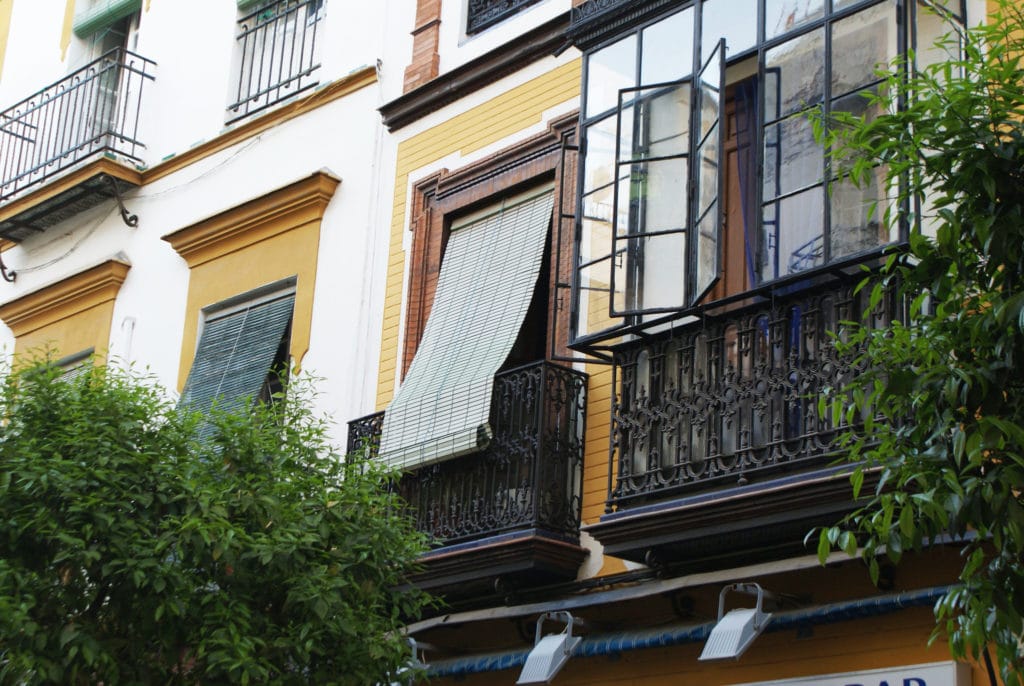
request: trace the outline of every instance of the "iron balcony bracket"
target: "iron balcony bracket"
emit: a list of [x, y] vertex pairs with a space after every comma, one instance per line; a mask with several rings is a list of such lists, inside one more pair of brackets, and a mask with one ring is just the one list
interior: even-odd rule
[[9, 283], [13, 283], [16, 279], [17, 274], [16, 274], [15, 270], [8, 270], [7, 266], [3, 263], [2, 254], [0, 254], [0, 275], [4, 280]]
[[134, 228], [138, 226], [139, 219], [137, 215], [131, 212], [126, 208], [119, 189], [116, 179], [108, 174], [103, 174], [109, 183], [111, 187], [113, 195], [118, 205], [122, 219], [127, 226]]

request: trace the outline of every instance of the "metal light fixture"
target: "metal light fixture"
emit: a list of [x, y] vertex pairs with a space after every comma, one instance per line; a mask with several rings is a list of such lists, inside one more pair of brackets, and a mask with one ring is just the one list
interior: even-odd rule
[[[765, 593], [757, 583], [739, 583], [729, 585], [722, 589], [719, 600], [718, 619], [708, 638], [699, 660], [703, 661], [721, 659], [738, 658], [764, 629], [773, 614], [762, 612]], [[728, 613], [724, 613], [725, 597], [730, 590], [757, 596], [756, 606], [752, 608], [733, 609]]]
[[[520, 686], [535, 684], [548, 684], [567, 662], [573, 649], [579, 644], [581, 638], [572, 636], [574, 618], [568, 611], [557, 611], [543, 614], [537, 620], [535, 634], [535, 645], [528, 655], [522, 671], [516, 684]], [[566, 624], [562, 633], [541, 636], [544, 621], [560, 619]]]

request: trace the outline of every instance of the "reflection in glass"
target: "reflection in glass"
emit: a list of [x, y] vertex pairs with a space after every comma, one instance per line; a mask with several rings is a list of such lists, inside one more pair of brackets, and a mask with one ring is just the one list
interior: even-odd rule
[[624, 185], [620, 184], [619, 206], [621, 218], [623, 202], [628, 202], [630, 215], [628, 228], [624, 233], [618, 226], [616, 232], [620, 236], [626, 233], [631, 235], [661, 231], [676, 231], [684, 229], [687, 224], [686, 197], [687, 171], [687, 157], [681, 157], [648, 162], [641, 162], [623, 165], [622, 170], [629, 170], [630, 178], [627, 197], [623, 197]]
[[633, 34], [590, 55], [587, 62], [586, 114], [587, 118], [616, 107], [618, 100], [618, 93], [620, 89], [634, 86], [636, 77], [636, 35]]
[[[584, 177], [583, 188], [585, 194], [597, 188], [610, 184], [613, 180], [616, 149], [615, 139], [617, 120], [616, 116], [609, 116], [587, 127], [586, 135], [587, 139], [587, 153], [584, 163]], [[622, 142], [623, 148], [628, 148], [631, 134], [631, 123], [628, 130], [623, 131], [624, 141]]]
[[[799, 28], [807, 23], [823, 16], [824, 10], [824, 0], [765, 0], [765, 30], [766, 38], [770, 39], [784, 34]], [[736, 20], [741, 20], [738, 16]]]
[[619, 156], [620, 161], [636, 160], [687, 154], [689, 144], [688, 128], [690, 111], [690, 86], [688, 82], [678, 85], [625, 91], [621, 95], [622, 102], [620, 106], [622, 133], [624, 140], [629, 135], [626, 130], [627, 126], [633, 129], [633, 146], [624, 141]]
[[832, 95], [837, 96], [865, 86], [878, 80], [875, 71], [884, 68], [897, 53], [897, 32], [895, 8], [887, 2], [873, 6], [832, 24]]
[[701, 61], [706, 60], [720, 38], [726, 38], [727, 54], [732, 57], [754, 47], [757, 40], [757, 22], [751, 19], [757, 17], [757, 0], [706, 0], [703, 4], [701, 50]]
[[830, 231], [831, 245], [830, 256], [833, 260], [887, 244], [893, 240], [885, 221], [886, 202], [885, 185], [885, 167], [878, 166], [867, 183], [858, 188], [848, 181], [833, 182], [831, 189], [831, 227]]
[[815, 186], [803, 192], [763, 205], [764, 253], [760, 271], [762, 280], [773, 279], [824, 264], [823, 222], [824, 192], [823, 186]]
[[816, 30], [788, 41], [768, 51], [766, 57], [766, 72], [771, 80], [765, 91], [765, 121], [772, 121], [817, 103], [822, 99], [825, 79], [824, 30]]
[[[920, 71], [931, 65], [947, 61], [951, 58], [959, 59], [961, 51], [958, 34], [952, 31], [952, 26], [941, 18], [936, 12], [919, 2], [916, 7], [916, 37], [915, 68]], [[936, 47], [936, 42], [945, 37], [944, 44]]]
[[766, 127], [764, 134], [763, 198], [770, 199], [784, 195], [821, 181], [823, 177], [824, 156], [822, 146], [815, 141], [810, 121], [804, 115], [795, 115], [777, 124]]
[[686, 235], [682, 233], [672, 233], [627, 240], [629, 244], [626, 293], [621, 301], [616, 300], [616, 309], [620, 311], [681, 308], [684, 304]]
[[693, 51], [693, 8], [689, 7], [646, 28], [642, 33], [641, 84], [655, 84], [676, 81], [690, 75], [692, 71]]

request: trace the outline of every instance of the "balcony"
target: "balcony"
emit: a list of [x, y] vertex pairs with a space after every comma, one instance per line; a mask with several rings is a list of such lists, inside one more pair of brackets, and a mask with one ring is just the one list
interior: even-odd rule
[[472, 35], [492, 26], [512, 16], [528, 6], [537, 2], [539, 0], [469, 0], [467, 11], [467, 20], [466, 33]]
[[[497, 577], [507, 586], [573, 578], [585, 552], [578, 546], [587, 375], [543, 361], [498, 374], [495, 378], [490, 423], [494, 435], [488, 447], [482, 452], [427, 466], [403, 475], [396, 486], [418, 526], [435, 541], [435, 548], [423, 558], [424, 570], [414, 578], [416, 585], [452, 596], [491, 591]], [[349, 450], [366, 449], [372, 455], [380, 435], [382, 412], [349, 423]]]
[[[587, 530], [602, 542], [607, 553], [647, 563], [686, 561], [694, 565], [744, 549], [744, 558], [770, 557], [787, 548], [796, 549], [811, 526], [833, 522], [851, 506], [849, 482], [832, 463], [842, 452], [839, 436], [850, 427], [819, 415], [817, 400], [826, 388], [838, 388], [863, 369], [856, 354], [839, 354], [833, 337], [843, 321], [859, 321], [868, 306], [866, 292], [856, 293], [852, 283], [835, 284], [753, 302], [713, 315], [661, 337], [624, 346], [615, 354], [618, 392], [612, 415], [612, 458], [606, 514]], [[875, 326], [886, 326], [900, 311], [893, 297], [882, 301], [871, 313]]]
[[144, 147], [138, 137], [140, 112], [144, 85], [153, 79], [154, 63], [122, 49], [115, 49], [0, 114], [0, 237], [17, 242], [119, 194], [123, 189], [140, 184], [141, 151]]

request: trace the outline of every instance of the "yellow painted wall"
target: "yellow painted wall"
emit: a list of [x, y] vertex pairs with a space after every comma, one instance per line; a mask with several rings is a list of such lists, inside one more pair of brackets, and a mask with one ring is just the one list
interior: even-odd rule
[[15, 356], [47, 354], [54, 360], [90, 349], [94, 350], [98, 359], [102, 359], [109, 343], [115, 300], [131, 266], [125, 261], [115, 258], [95, 266], [0, 305], [0, 317], [11, 329], [15, 337]]
[[398, 152], [390, 242], [383, 330], [378, 382], [377, 407], [383, 410], [390, 401], [394, 391], [395, 374], [399, 360], [400, 316], [403, 294], [402, 286], [405, 255], [402, 245], [405, 230], [406, 200], [410, 174], [454, 153], [467, 155], [541, 122], [544, 111], [579, 96], [581, 60], [574, 60], [517, 87], [400, 143]]
[[63, 19], [60, 43], [61, 61], [65, 60], [67, 56], [67, 51], [71, 43], [73, 32], [73, 25], [76, 0], [66, 0], [65, 10]]
[[314, 221], [292, 229], [273, 237], [234, 251], [193, 268], [190, 273], [181, 361], [179, 369], [178, 390], [183, 388], [194, 358], [202, 309], [270, 283], [291, 277], [297, 277], [292, 326], [290, 353], [293, 365], [298, 366], [308, 349], [312, 317], [313, 297], [319, 240], [320, 222]]
[[9, 34], [14, 0], [0, 0], [0, 79], [3, 75], [3, 68]]
[[109, 342], [113, 313], [114, 301], [110, 301], [70, 314], [51, 324], [40, 328], [16, 339], [15, 354], [20, 355], [38, 353], [45, 349], [51, 352], [54, 360], [92, 348], [101, 357]]

